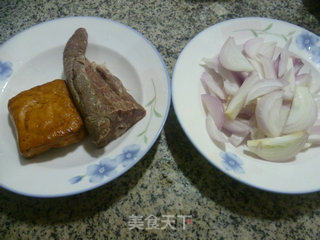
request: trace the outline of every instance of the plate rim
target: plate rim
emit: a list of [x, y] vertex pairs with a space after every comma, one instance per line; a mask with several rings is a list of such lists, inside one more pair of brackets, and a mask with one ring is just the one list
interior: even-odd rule
[[211, 29], [223, 24], [239, 20], [243, 21], [247, 20], [272, 21], [279, 22], [290, 25], [301, 30], [309, 32], [314, 34], [319, 37], [318, 35], [304, 28], [294, 24], [285, 21], [272, 18], [258, 17], [244, 17], [240, 18], [234, 18], [219, 22], [208, 27], [197, 33], [193, 38], [189, 40], [180, 53], [177, 59], [173, 70], [171, 83], [172, 103], [175, 114], [182, 129], [184, 133], [192, 144], [201, 155], [213, 166], [223, 173], [235, 180], [250, 187], [268, 192], [274, 193], [291, 195], [300, 194], [305, 194], [312, 193], [320, 191], [320, 186], [315, 189], [309, 189], [305, 191], [288, 191], [269, 188], [262, 187], [253, 183], [249, 181], [238, 178], [215, 163], [211, 161], [209, 156], [200, 149], [195, 143], [195, 142], [189, 134], [182, 123], [183, 122], [180, 115], [177, 112], [177, 106], [175, 100], [176, 98], [174, 92], [175, 79], [176, 73], [176, 69], [183, 54], [193, 41], [197, 40], [200, 36], [206, 32], [211, 30]]
[[132, 168], [147, 154], [159, 137], [160, 133], [162, 132], [163, 128], [168, 116], [171, 103], [172, 91], [170, 77], [167, 67], [161, 55], [157, 49], [150, 40], [149, 40], [141, 33], [137, 30], [125, 24], [112, 19], [94, 16], [71, 16], [69, 17], [63, 17], [57, 18], [39, 23], [32, 26], [16, 34], [7, 40], [0, 44], [0, 48], [4, 47], [8, 42], [13, 40], [18, 37], [25, 32], [30, 30], [38, 26], [59, 21], [67, 21], [71, 19], [82, 19], [86, 18], [95, 19], [102, 21], [110, 22], [125, 28], [131, 31], [137, 35], [149, 45], [158, 57], [165, 73], [168, 88], [167, 91], [168, 92], [167, 103], [166, 109], [161, 124], [154, 137], [150, 142], [146, 148], [137, 156], [138, 160], [136, 161], [118, 175], [114, 176], [99, 183], [82, 189], [59, 194], [35, 194], [21, 191], [13, 189], [7, 186], [0, 182], [0, 187], [10, 192], [21, 195], [29, 197], [40, 198], [54, 198], [65, 197], [79, 194], [87, 192], [100, 187], [108, 183], [113, 181], [118, 178], [124, 174]]

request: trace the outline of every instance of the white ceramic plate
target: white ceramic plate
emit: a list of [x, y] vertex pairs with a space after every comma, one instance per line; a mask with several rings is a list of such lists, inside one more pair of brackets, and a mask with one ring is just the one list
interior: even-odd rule
[[206, 131], [205, 122], [205, 114], [201, 102], [200, 94], [205, 92], [200, 81], [200, 77], [204, 69], [199, 64], [203, 57], [211, 58], [219, 53], [223, 44], [229, 36], [234, 36], [237, 43], [241, 44], [247, 40], [256, 36], [261, 36], [267, 41], [277, 41], [278, 46], [283, 46], [289, 37], [293, 37], [293, 42], [290, 48], [291, 51], [309, 61], [314, 68], [320, 69], [320, 42], [319, 37], [307, 31], [302, 28], [289, 23], [272, 19], [258, 18], [241, 18], [227, 21], [211, 26], [200, 33], [189, 42], [180, 55], [177, 61], [174, 71], [172, 81], [172, 95], [175, 112], [186, 134], [194, 145], [205, 158], [216, 167], [230, 176], [246, 184], [265, 190], [283, 193], [306, 193], [320, 190], [320, 176], [319, 172], [320, 166], [319, 156], [320, 152], [320, 148], [317, 147], [311, 148], [304, 152], [299, 153], [294, 161], [283, 163], [277, 163], [265, 161], [247, 155], [244, 151], [244, 147], [235, 148], [231, 144], [227, 144], [224, 152], [214, 144], [209, 137]]
[[[141, 159], [154, 143], [162, 129], [168, 113], [170, 102], [170, 82], [166, 67], [160, 55], [152, 44], [138, 32], [127, 26], [110, 20], [93, 17], [73, 17], [54, 20], [34, 26], [18, 34], [0, 46], [0, 183], [2, 187], [14, 192], [25, 195], [39, 197], [54, 197], [70, 195], [86, 191], [95, 188], [113, 180], [125, 172]], [[10, 123], [7, 105], [9, 99], [22, 91], [58, 78], [64, 78], [63, 71], [62, 57], [64, 46], [75, 30], [80, 27], [86, 28], [89, 36], [86, 55], [89, 59], [98, 63], [105, 63], [112, 73], [119, 77], [128, 91], [147, 111], [147, 115], [125, 134], [102, 149], [96, 149], [90, 142], [88, 138], [80, 143], [60, 149], [51, 150], [31, 160], [27, 160], [19, 155], [13, 129]]]

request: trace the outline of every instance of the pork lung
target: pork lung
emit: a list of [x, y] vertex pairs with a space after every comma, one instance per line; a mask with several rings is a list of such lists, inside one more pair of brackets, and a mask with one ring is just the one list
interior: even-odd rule
[[65, 46], [63, 57], [64, 69], [66, 76], [68, 86], [74, 101], [84, 121], [86, 127], [94, 142], [98, 147], [102, 147], [123, 134], [132, 126], [145, 116], [145, 110], [126, 90], [121, 81], [106, 68], [88, 60], [85, 56], [88, 36], [85, 28], [78, 28]]

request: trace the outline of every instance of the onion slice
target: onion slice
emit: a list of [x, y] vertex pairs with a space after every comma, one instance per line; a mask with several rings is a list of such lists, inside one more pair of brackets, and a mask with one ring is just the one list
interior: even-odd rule
[[220, 99], [225, 100], [226, 98], [225, 94], [221, 87], [223, 83], [221, 82], [223, 81], [222, 77], [213, 71], [212, 70], [212, 74], [211, 74], [207, 71], [206, 71], [202, 74], [201, 79], [202, 83], [206, 86], [208, 90], [211, 95], [215, 95], [219, 97]]
[[205, 107], [205, 108], [209, 114], [213, 119], [215, 123], [215, 124], [219, 130], [222, 128], [225, 118], [224, 109], [222, 103], [217, 97], [209, 95], [210, 94], [202, 94], [201, 97], [203, 104]]
[[234, 72], [230, 71], [229, 70], [224, 68], [221, 64], [218, 57], [213, 57], [215, 58], [203, 58], [202, 60], [203, 64], [200, 64], [204, 67], [211, 70], [215, 73], [222, 77], [223, 81], [223, 86], [224, 90], [227, 95], [235, 95], [239, 88], [239, 85], [238, 76], [235, 76]]
[[233, 71], [232, 73], [239, 84], [242, 85], [242, 84], [247, 77], [249, 76], [249, 72], [237, 72]]
[[310, 135], [308, 139], [308, 143], [311, 143], [313, 145], [320, 145], [320, 135]]
[[237, 119], [233, 120], [227, 119], [226, 118], [223, 124], [223, 128], [225, 129], [232, 134], [235, 134], [240, 136], [244, 136], [248, 135], [251, 129], [251, 127], [247, 124], [242, 121], [241, 121]]
[[316, 125], [312, 127], [309, 131], [310, 134], [315, 134], [320, 135], [320, 125]]
[[258, 57], [262, 65], [264, 76], [264, 78], [273, 79], [277, 79], [275, 70], [274, 65], [271, 59], [263, 55], [259, 54]]
[[280, 162], [288, 160], [292, 158], [301, 151], [304, 147], [308, 139], [308, 135], [305, 131], [301, 131], [291, 134], [273, 138], [267, 138], [247, 141], [247, 145], [250, 150], [257, 155], [263, 159], [271, 161]]
[[308, 73], [305, 73], [297, 75], [295, 77], [296, 84], [300, 85], [301, 86], [307, 86], [311, 83], [309, 83], [310, 79], [310, 74]]
[[310, 78], [308, 79], [310, 79], [309, 84], [309, 88], [310, 92], [314, 95], [317, 95], [320, 90], [320, 73], [317, 71], [311, 71], [310, 69], [309, 74]]
[[209, 137], [216, 143], [230, 143], [236, 147], [248, 139], [247, 146], [253, 153], [266, 160], [280, 162], [293, 158], [299, 151], [308, 149], [311, 145], [320, 145], [320, 115], [317, 123], [318, 111], [320, 112], [320, 73], [314, 70], [311, 65], [288, 51], [293, 38], [290, 38], [282, 48], [276, 46], [276, 42], [266, 42], [261, 38], [254, 38], [247, 41], [243, 44], [237, 45], [234, 37], [229, 37], [224, 43], [218, 55], [212, 58], [203, 58], [201, 64], [205, 68], [205, 72], [201, 75], [201, 81], [207, 93], [200, 96], [206, 112], [206, 127]]
[[288, 72], [284, 75], [283, 80], [287, 82], [289, 84], [283, 88], [284, 92], [284, 99], [287, 100], [292, 100], [292, 99], [294, 95], [296, 85], [295, 80], [294, 69], [295, 68], [291, 67]]
[[266, 137], [264, 133], [258, 128], [252, 128], [251, 133], [250, 131], [250, 136], [252, 140], [265, 138]]
[[239, 113], [239, 115], [238, 116], [243, 119], [249, 119], [253, 117], [255, 112], [255, 108], [256, 104], [247, 104], [247, 105], [243, 107]]
[[267, 42], [262, 44], [259, 50], [259, 54], [260, 54], [271, 60], [272, 60], [275, 50], [276, 44], [276, 42]]
[[206, 128], [209, 135], [212, 140], [215, 141], [222, 143], [224, 143], [228, 142], [228, 140], [227, 138], [217, 127], [214, 120], [213, 119], [210, 115], [207, 115], [206, 120]]
[[316, 125], [319, 124], [319, 120], [317, 120], [316, 124], [309, 130], [310, 136], [309, 135], [308, 143], [311, 143], [313, 145], [320, 145], [320, 125]]
[[218, 68], [218, 73], [226, 80], [230, 80], [230, 81], [238, 84], [238, 86], [240, 82], [238, 82], [237, 77], [233, 72], [223, 67], [221, 63], [219, 61]]
[[310, 92], [307, 87], [297, 86], [289, 115], [285, 126], [282, 132], [286, 134], [304, 130], [307, 130], [312, 127], [317, 119], [317, 111], [318, 113], [317, 105]]
[[279, 53], [278, 57], [274, 60], [274, 67], [276, 74], [276, 76], [279, 76], [279, 65], [281, 56]]
[[240, 111], [243, 106], [244, 106], [248, 91], [258, 80], [259, 82], [259, 78], [256, 72], [252, 72], [251, 75], [249, 75], [240, 88], [236, 95], [234, 96], [229, 104], [225, 113], [228, 118], [232, 120], [233, 120], [236, 118]]
[[254, 38], [249, 40], [244, 43], [244, 53], [249, 57], [252, 59], [254, 59], [257, 55], [259, 49], [263, 43], [265, 41], [261, 38]]
[[284, 47], [281, 51], [280, 55], [279, 66], [278, 76], [279, 78], [283, 76], [287, 71], [287, 67], [289, 56], [289, 52], [288, 50], [290, 45], [292, 41], [292, 38], [290, 38], [287, 42]]
[[231, 81], [228, 79], [226, 79], [223, 83], [224, 87], [225, 88], [223, 88], [227, 95], [229, 95], [234, 96], [237, 92], [239, 90], [239, 86], [236, 82], [232, 81]]
[[232, 134], [228, 139], [231, 144], [236, 147], [240, 145], [244, 140], [246, 137], [247, 136], [239, 136], [235, 134]]
[[282, 132], [283, 128], [285, 125], [287, 121], [289, 114], [291, 106], [291, 104], [290, 103], [286, 103], [282, 105], [280, 111], [280, 128]]
[[270, 137], [275, 137], [280, 136], [282, 129], [280, 123], [280, 109], [282, 105], [282, 92], [280, 91], [275, 91], [264, 96], [260, 99], [258, 101], [255, 112], [257, 124], [259, 128], [265, 134]]
[[250, 72], [254, 70], [253, 68], [246, 58], [241, 52], [237, 46], [233, 37], [229, 37], [222, 47], [221, 52], [220, 50], [219, 58], [220, 62], [224, 68], [225, 68], [232, 71], [245, 71]]
[[211, 58], [204, 58], [202, 59], [202, 63], [200, 63], [200, 65], [206, 68], [212, 69], [216, 71], [218, 74], [218, 70], [219, 60], [218, 56]]
[[252, 59], [248, 58], [248, 61], [251, 63], [255, 70], [258, 74], [260, 79], [263, 79], [264, 77], [264, 73], [263, 68], [260, 62], [255, 59]]
[[295, 70], [295, 75], [296, 77], [299, 73], [301, 69], [304, 65], [303, 61], [301, 61], [303, 60], [294, 56], [290, 57], [292, 58], [293, 65]]
[[249, 91], [246, 100], [245, 105], [246, 105], [253, 100], [264, 95], [274, 91], [276, 90], [280, 90], [284, 85], [284, 83], [277, 80], [272, 80], [264, 79], [266, 80], [257, 81], [259, 82], [255, 83]]

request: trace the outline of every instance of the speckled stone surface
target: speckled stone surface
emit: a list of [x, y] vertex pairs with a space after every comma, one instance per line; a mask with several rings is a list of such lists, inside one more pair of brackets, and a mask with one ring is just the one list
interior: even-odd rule
[[[119, 179], [92, 191], [74, 196], [56, 199], [38, 199], [19, 196], [0, 188], [0, 239], [320, 239], [320, 193], [296, 196], [269, 193], [248, 187], [228, 177], [209, 164], [197, 151], [186, 137], [181, 129], [172, 108], [165, 126], [158, 140], [147, 155], [134, 167]], [[211, 25], [227, 19], [249, 16], [260, 16], [280, 19], [299, 25], [320, 35], [320, 11], [319, 0], [257, 0], [201, 1], [186, 0], [178, 1], [128, 1], [124, 0], [112, 1], [93, 0], [81, 1], [54, 0], [50, 1], [8, 0], [0, 0], [0, 44], [19, 32], [35, 24], [59, 17], [81, 15], [89, 15], [110, 18], [128, 25], [143, 33], [156, 47], [162, 55], [171, 74], [178, 55], [189, 40], [202, 30]], [[180, 220], [175, 229], [151, 230], [128, 229], [129, 216], [136, 215], [146, 217], [152, 214], [162, 219], [166, 215], [174, 215], [176, 220], [178, 215], [192, 215], [192, 220], [184, 231]]]

